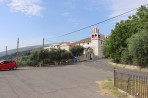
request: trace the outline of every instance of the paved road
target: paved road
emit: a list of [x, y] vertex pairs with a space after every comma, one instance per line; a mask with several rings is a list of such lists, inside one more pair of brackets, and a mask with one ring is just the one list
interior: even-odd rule
[[15, 71], [0, 71], [0, 98], [112, 98], [105, 96], [101, 96], [99, 92], [100, 91], [98, 85], [94, 82], [98, 81], [113, 78], [113, 75], [111, 71], [105, 71], [97, 67], [92, 67], [91, 63], [87, 62], [84, 63], [80, 63], [76, 65], [71, 65], [58, 67], [54, 67], [34, 68], [29, 67], [23, 68], [21, 68]]
[[[114, 68], [114, 67], [108, 64], [106, 59], [102, 59], [98, 60], [90, 62], [83, 62], [83, 64], [89, 67], [92, 67], [97, 69], [106, 71], [107, 72], [112, 72], [113, 74]], [[135, 75], [142, 76], [148, 76], [148, 72], [143, 72], [139, 70], [133, 70], [121, 68], [117, 67], [119, 68], [115, 68], [117, 69], [115, 70], [123, 73]]]

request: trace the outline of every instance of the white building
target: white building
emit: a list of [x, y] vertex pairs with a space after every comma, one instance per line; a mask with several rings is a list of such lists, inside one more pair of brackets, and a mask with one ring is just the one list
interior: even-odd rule
[[45, 47], [45, 49], [54, 49], [52, 48], [56, 49], [61, 48], [59, 49], [64, 49], [68, 51], [69, 51], [69, 49], [71, 46], [80, 45], [84, 47], [85, 48], [84, 50], [84, 54], [78, 58], [82, 59], [80, 60], [90, 60], [102, 58], [104, 57], [103, 54], [103, 48], [104, 40], [102, 40], [106, 37], [102, 34], [100, 34], [99, 29], [96, 27], [94, 27], [91, 33], [91, 37], [75, 42], [65, 42], [58, 44], [53, 44], [48, 47]]
[[44, 47], [44, 49], [53, 50], [51, 49], [56, 49], [60, 48], [60, 44], [51, 44], [47, 47]]

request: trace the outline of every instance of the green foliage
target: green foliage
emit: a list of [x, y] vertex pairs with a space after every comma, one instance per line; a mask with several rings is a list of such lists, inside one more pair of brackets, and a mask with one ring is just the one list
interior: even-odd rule
[[21, 58], [20, 56], [19, 62], [19, 66], [34, 66], [38, 64], [37, 61], [32, 60], [31, 61], [30, 56], [22, 56]]
[[50, 51], [43, 49], [42, 49], [38, 51], [38, 57], [39, 61], [44, 61], [42, 60], [48, 59], [48, 55], [49, 57], [48, 52]]
[[61, 54], [62, 58], [66, 60], [68, 59], [72, 59], [73, 57], [72, 53], [68, 51], [65, 51], [65, 52]]
[[51, 50], [48, 55], [49, 55], [49, 59], [53, 60], [51, 61], [59, 62], [63, 59], [62, 58], [61, 54], [66, 51], [64, 50], [59, 49], [57, 50]]
[[50, 52], [49, 50], [48, 56], [51, 61], [55, 61], [57, 57], [58, 54], [57, 54], [56, 50], [51, 50]]
[[[132, 60], [133, 54], [130, 54], [131, 51], [128, 51], [128, 46], [129, 46], [127, 42], [127, 38], [128, 39], [132, 37], [132, 35], [139, 33], [139, 32], [148, 30], [148, 7], [142, 6], [137, 10], [137, 11], [135, 15], [129, 16], [129, 19], [128, 19], [124, 21], [123, 20], [118, 23], [117, 22], [114, 30], [112, 30], [111, 35], [105, 42], [105, 44], [103, 48], [104, 48], [103, 52], [106, 58], [107, 57], [112, 58], [114, 62], [121, 63], [123, 63], [130, 64], [134, 62]], [[138, 51], [142, 51], [140, 53], [143, 51], [141, 50]], [[135, 60], [136, 62], [138, 61], [136, 60]], [[138, 59], [140, 59], [139, 57]]]
[[128, 49], [126, 49], [122, 52], [121, 59], [121, 63], [126, 64], [132, 64], [132, 55], [130, 55]]
[[49, 52], [48, 56], [49, 54], [49, 59], [53, 61], [61, 64], [62, 61], [65, 60], [72, 59], [73, 57], [72, 53], [68, 51], [59, 49], [55, 50], [53, 50], [49, 51]]
[[106, 58], [109, 57], [110, 57], [111, 49], [110, 44], [109, 46], [110, 42], [111, 44], [110, 39], [107, 39], [104, 44], [103, 49], [104, 50], [103, 53]]
[[41, 65], [44, 66], [47, 64], [52, 64], [56, 63], [61, 64], [64, 62], [64, 64], [66, 64], [70, 61], [69, 60], [73, 58], [73, 56], [71, 52], [64, 50], [61, 49], [53, 50], [48, 51], [50, 50], [38, 49], [40, 50], [36, 50], [31, 53], [31, 55], [24, 56], [23, 55], [20, 59], [19, 65], [24, 66], [39, 66], [39, 64], [43, 64]]
[[37, 51], [33, 51], [30, 58], [32, 59], [30, 60], [34, 60], [38, 61], [39, 59], [39, 52]]
[[76, 57], [82, 55], [83, 51], [84, 51], [84, 47], [83, 47], [79, 45], [75, 46], [70, 47], [70, 52], [71, 50], [72, 55]]
[[134, 35], [130, 38], [128, 40], [128, 49], [131, 56], [132, 54], [133, 58], [133, 63], [137, 65], [139, 65], [143, 67], [148, 67], [148, 31], [143, 31]]
[[59, 62], [63, 59], [62, 54], [66, 52], [66, 50], [59, 49], [57, 50], [56, 51], [56, 56], [55, 54], [56, 58], [55, 61]]

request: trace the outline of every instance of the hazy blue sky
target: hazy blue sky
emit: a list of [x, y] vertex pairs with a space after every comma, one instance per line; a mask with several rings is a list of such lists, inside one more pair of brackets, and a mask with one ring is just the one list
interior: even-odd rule
[[[46, 40], [45, 41], [46, 44], [55, 42], [68, 41], [74, 41], [79, 40], [83, 38], [89, 37], [91, 32], [91, 28], [63, 37], [57, 38], [53, 38], [53, 37], [68, 33], [81, 28], [95, 23], [106, 19], [138, 7], [142, 4], [148, 4], [148, 0], [0, 0], [0, 51], [4, 51], [7, 45], [9, 50], [10, 49], [16, 48], [16, 43], [18, 36], [20, 39], [20, 47], [42, 44], [42, 40], [43, 36]], [[114, 27], [116, 22], [121, 20], [122, 19], [126, 19], [128, 15], [132, 14], [134, 13], [130, 13], [130, 14], [115, 19], [99, 25], [97, 25], [99, 29], [102, 34], [110, 34], [112, 28], [113, 30]]]

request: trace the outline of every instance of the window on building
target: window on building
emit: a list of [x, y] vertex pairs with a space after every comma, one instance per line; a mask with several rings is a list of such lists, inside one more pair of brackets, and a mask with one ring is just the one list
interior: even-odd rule
[[88, 43], [87, 43], [88, 45], [90, 44]]
[[92, 38], [94, 38], [94, 35], [92, 35]]

